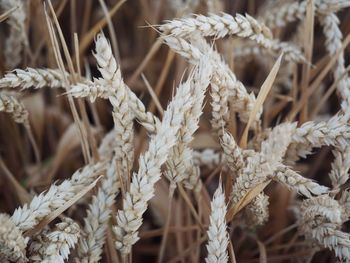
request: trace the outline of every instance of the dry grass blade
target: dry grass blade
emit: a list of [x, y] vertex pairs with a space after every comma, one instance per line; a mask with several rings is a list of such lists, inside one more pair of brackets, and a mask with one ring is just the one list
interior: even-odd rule
[[226, 218], [228, 222], [232, 221], [232, 220], [236, 214], [251, 202], [255, 197], [261, 193], [270, 182], [270, 180], [266, 182], [264, 182], [249, 190], [241, 200], [234, 206], [233, 207], [231, 206], [227, 213]]
[[17, 8], [18, 10], [18, 6], [15, 6], [13, 7], [2, 14], [0, 16], [0, 23], [7, 19]]
[[272, 87], [278, 71], [282, 60], [283, 54], [281, 54], [275, 63], [266, 79], [263, 84], [260, 90], [255, 104], [254, 107], [249, 116], [249, 118], [244, 131], [241, 137], [240, 142], [240, 147], [244, 149], [245, 148], [247, 147], [248, 135], [249, 130], [252, 123], [256, 115], [262, 106], [268, 94]]
[[[304, 27], [305, 27], [305, 36], [304, 44], [305, 56], [306, 60], [310, 62], [311, 64], [312, 58], [313, 43], [314, 35], [314, 20], [315, 16], [314, 5], [314, 0], [308, 0], [307, 5], [307, 7], [305, 23]], [[310, 76], [310, 64], [304, 64], [303, 67], [303, 71], [301, 85], [301, 92], [303, 93], [307, 87], [309, 82]], [[306, 121], [307, 120], [308, 108], [308, 103], [306, 102], [301, 112], [300, 119], [302, 123]]]
[[31, 199], [31, 197], [24, 188], [20, 184], [16, 179], [14, 176], [7, 167], [1, 157], [0, 158], [0, 166], [4, 173], [7, 178], [12, 185], [17, 194], [20, 201], [22, 205], [29, 202]]
[[293, 108], [286, 118], [286, 119], [290, 121], [294, 120], [297, 115], [309, 98], [313, 93], [318, 88], [321, 86], [322, 81], [326, 76], [332, 69], [337, 62], [339, 56], [349, 44], [350, 42], [350, 34], [348, 34], [346, 38], [344, 40], [342, 46], [337, 52], [331, 59], [328, 64], [324, 67], [320, 74], [317, 77], [311, 84], [307, 90], [302, 95], [300, 99], [296, 105]]
[[[96, 34], [103, 28], [107, 25], [107, 21], [108, 21], [106, 17], [104, 17], [93, 26], [88, 33], [85, 34], [81, 41], [80, 46], [80, 55], [83, 55], [86, 50], [89, 46], [93, 40]], [[109, 12], [109, 16], [112, 17], [113, 17], [120, 8], [127, 0], [120, 0]]]
[[261, 241], [257, 240], [257, 242], [260, 254], [259, 259], [259, 263], [265, 263], [269, 262], [267, 260], [267, 254], [265, 245]]

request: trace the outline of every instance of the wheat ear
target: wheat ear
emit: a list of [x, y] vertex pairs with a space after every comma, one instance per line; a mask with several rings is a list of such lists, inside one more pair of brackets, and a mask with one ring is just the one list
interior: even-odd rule
[[28, 112], [25, 108], [24, 105], [13, 96], [2, 93], [0, 93], [0, 112], [5, 112], [11, 114], [11, 116], [15, 122], [24, 124], [25, 127], [30, 127], [29, 122]]
[[15, 224], [22, 232], [30, 229], [37, 225], [39, 221], [56, 209], [64, 205], [67, 201], [71, 199], [85, 187], [92, 183], [96, 178], [100, 174], [105, 170], [105, 163], [101, 162], [93, 165], [88, 165], [83, 168], [76, 171], [69, 180], [64, 181], [58, 185], [53, 184], [48, 190], [34, 197], [30, 203], [16, 209], [12, 215], [12, 219]]
[[98, 262], [100, 260], [105, 239], [105, 232], [108, 226], [108, 222], [111, 215], [111, 206], [113, 205], [121, 187], [120, 180], [117, 169], [116, 160], [112, 159], [108, 165], [105, 178], [102, 179], [101, 185], [98, 190], [97, 194], [93, 196], [92, 201], [87, 212], [87, 215], [84, 219], [85, 226], [82, 231], [78, 246], [78, 255], [76, 259], [77, 262]]
[[192, 17], [172, 20], [158, 27], [163, 33], [179, 37], [187, 37], [195, 32], [205, 37], [208, 36], [213, 36], [221, 38], [230, 35], [236, 35], [240, 37], [247, 38], [255, 41], [264, 46], [268, 39], [272, 39], [272, 35], [269, 29], [264, 25], [260, 23], [252, 17], [246, 14], [245, 16], [238, 14], [234, 17], [223, 12], [221, 16], [213, 14], [208, 15], [210, 16], [198, 15]]
[[[246, 122], [248, 121], [249, 115], [255, 103], [255, 98], [254, 94], [248, 94], [244, 86], [236, 77], [225, 62], [223, 62], [221, 56], [210, 47], [203, 38], [199, 37], [192, 39], [193, 44], [183, 39], [170, 36], [164, 37], [164, 42], [174, 51], [187, 59], [192, 64], [197, 65], [204, 53], [205, 54], [210, 54], [209, 61], [214, 65], [213, 76], [210, 82], [218, 88], [214, 87], [213, 92], [214, 100], [213, 100], [215, 111], [214, 118], [218, 118], [213, 120], [216, 132], [220, 133], [222, 129], [222, 125], [226, 125], [226, 120], [228, 117], [228, 101], [232, 104], [233, 111], [238, 112], [240, 117], [241, 121]], [[255, 119], [258, 120], [261, 113], [259, 110]]]
[[206, 90], [209, 84], [212, 71], [212, 67], [207, 64], [207, 56], [204, 56], [193, 74], [193, 76], [190, 83], [194, 102], [192, 107], [186, 112], [183, 124], [179, 130], [177, 135], [178, 141], [176, 145], [172, 149], [166, 162], [167, 170], [165, 174], [172, 184], [177, 184], [187, 177], [186, 175], [188, 170], [191, 170], [193, 155], [193, 150], [188, 147], [193, 138], [194, 134], [199, 126], [199, 119], [202, 113], [202, 109]]
[[20, 69], [15, 69], [14, 71], [7, 73], [4, 77], [0, 79], [0, 88], [19, 88], [26, 89], [31, 87], [38, 88], [46, 87], [57, 88], [62, 87], [64, 82], [64, 78], [60, 70], [56, 69], [42, 69], [28, 68], [24, 70]]
[[96, 81], [102, 84], [102, 86], [110, 86], [110, 95], [108, 98], [113, 108], [112, 114], [117, 136], [115, 139], [118, 144], [115, 153], [117, 161], [123, 165], [122, 174], [128, 175], [128, 169], [133, 165], [133, 117], [129, 110], [129, 98], [127, 90], [128, 89], [121, 76], [121, 72], [117, 62], [112, 53], [111, 47], [108, 41], [102, 33], [97, 35], [96, 42], [96, 53], [94, 54], [98, 64], [98, 68], [103, 78]]
[[226, 222], [225, 218], [227, 210], [226, 209], [225, 196], [222, 189], [221, 182], [218, 187], [214, 194], [211, 204], [210, 224], [207, 232], [208, 236], [208, 243], [206, 247], [208, 251], [208, 254], [205, 260], [208, 263], [212, 263], [217, 262], [224, 263], [228, 261], [228, 255], [227, 248], [229, 240], [228, 234], [226, 230]]
[[335, 253], [339, 260], [348, 261], [350, 260], [350, 253], [349, 249], [350, 245], [350, 235], [340, 230], [343, 223], [349, 219], [347, 215], [344, 215], [344, 209], [340, 206], [339, 202], [333, 199], [328, 195], [323, 195], [303, 201], [300, 207], [301, 217], [299, 227], [300, 225], [300, 231], [308, 238], [320, 245], [332, 249]]
[[311, 197], [313, 195], [319, 195], [327, 193], [329, 191], [328, 187], [322, 186], [315, 182], [310, 179], [304, 177], [286, 166], [282, 165], [280, 165], [276, 170], [272, 176], [272, 180], [273, 179], [279, 182], [284, 185], [288, 188], [297, 192], [307, 197]]
[[[300, 2], [290, 2], [276, 8], [271, 9], [267, 12], [265, 16], [258, 19], [260, 21], [266, 24], [269, 28], [282, 27], [289, 23], [304, 19], [306, 14], [307, 6], [307, 0]], [[345, 0], [315, 0], [314, 2], [316, 15], [325, 15], [336, 12], [346, 7], [350, 6], [349, 1]]]
[[190, 79], [178, 87], [176, 95], [170, 103], [165, 111], [163, 121], [158, 125], [156, 134], [151, 139], [148, 150], [139, 158], [139, 171], [133, 175], [129, 191], [127, 192], [123, 201], [123, 210], [119, 210], [117, 214], [117, 224], [113, 229], [116, 236], [116, 247], [124, 256], [130, 253], [132, 245], [136, 243], [138, 239], [138, 230], [142, 224], [142, 216], [147, 208], [147, 202], [154, 196], [154, 185], [160, 178], [161, 173], [160, 170], [161, 165], [165, 162], [171, 149], [176, 144], [176, 135], [184, 120], [184, 113], [192, 107], [193, 102], [190, 85]]
[[[285, 123], [275, 127], [271, 132], [269, 136], [262, 144], [260, 153], [250, 154], [246, 157], [246, 162], [244, 168], [241, 168], [240, 173], [233, 186], [230, 199], [232, 203], [232, 207], [238, 203], [249, 191], [260, 184], [269, 180], [268, 176], [273, 174], [278, 167], [291, 141], [291, 137], [296, 128], [296, 124]], [[267, 197], [261, 196], [252, 200], [254, 201], [248, 205], [245, 210], [245, 214], [249, 216], [257, 215], [251, 218], [250, 222], [255, 226], [255, 225], [264, 223], [267, 219], [269, 210], [265, 209], [268, 202]], [[231, 142], [232, 145], [235, 142]]]
[[0, 216], [0, 260], [5, 258], [6, 259], [15, 262], [23, 263], [28, 261], [25, 250], [28, 242], [29, 238], [24, 238], [22, 232], [15, 224], [10, 217], [6, 214], [1, 213]]
[[334, 116], [327, 121], [323, 121], [319, 122], [311, 121], [304, 123], [301, 127], [297, 128], [295, 132], [292, 137], [292, 142], [288, 148], [285, 159], [292, 164], [300, 158], [300, 157], [305, 158], [309, 154], [311, 154], [313, 148], [318, 148], [327, 145], [327, 146], [331, 145], [341, 149], [343, 149], [349, 145], [348, 139], [350, 138], [350, 129], [347, 123], [350, 117], [349, 112], [345, 114], [338, 114]]
[[32, 262], [53, 263], [62, 263], [67, 260], [70, 253], [70, 249], [74, 248], [77, 242], [80, 235], [80, 229], [79, 225], [69, 218], [65, 217], [61, 222], [56, 224], [54, 230], [50, 232], [46, 230], [40, 235], [37, 238], [39, 242], [32, 242], [30, 250], [35, 251], [31, 257]]
[[[319, 17], [320, 22], [323, 27], [323, 31], [326, 38], [325, 45], [327, 51], [330, 56], [335, 56], [338, 50], [342, 48], [342, 43], [343, 35], [339, 27], [339, 20], [337, 16], [333, 13]], [[337, 86], [337, 90], [339, 94], [343, 101], [344, 101], [348, 104], [347, 108], [350, 108], [349, 102], [350, 88], [350, 79], [347, 73], [346, 74], [344, 53], [343, 51], [339, 55], [336, 66], [333, 70], [334, 78], [335, 80], [340, 79]], [[345, 111], [348, 109], [344, 109]], [[342, 75], [345, 74], [345, 76]]]

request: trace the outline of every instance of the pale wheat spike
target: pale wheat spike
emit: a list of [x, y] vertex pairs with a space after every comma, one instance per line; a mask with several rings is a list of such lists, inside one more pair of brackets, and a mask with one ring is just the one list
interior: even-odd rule
[[105, 234], [111, 214], [111, 206], [115, 203], [115, 199], [119, 192], [121, 186], [117, 166], [116, 160], [114, 158], [108, 165], [105, 178], [102, 179], [100, 188], [95, 196], [93, 196], [92, 201], [87, 212], [87, 215], [84, 219], [85, 226], [82, 232], [82, 238], [79, 239], [78, 250], [78, 255], [76, 258], [76, 262], [99, 262], [102, 253], [102, 249], [105, 241], [106, 234]]
[[26, 251], [25, 251], [29, 238], [23, 236], [22, 231], [16, 226], [12, 220], [9, 215], [1, 213], [0, 216], [0, 260], [2, 255], [6, 259], [15, 262], [21, 263], [28, 262], [26, 255]]
[[257, 42], [262, 45], [266, 45], [267, 40], [272, 38], [272, 34], [266, 26], [260, 23], [252, 17], [246, 14], [245, 16], [238, 14], [234, 17], [223, 12], [221, 16], [212, 14], [208, 16], [200, 15], [196, 15], [192, 17], [172, 20], [158, 27], [163, 33], [179, 37], [185, 37], [195, 33], [197, 33], [205, 37], [208, 36], [213, 36], [221, 38], [230, 35], [236, 35], [244, 38], [248, 38]]
[[[281, 6], [269, 10], [264, 17], [259, 18], [258, 20], [266, 24], [269, 28], [282, 27], [289, 23], [304, 19], [306, 14], [307, 6], [307, 0], [300, 2], [296, 2], [287, 3]], [[326, 15], [330, 13], [336, 12], [342, 9], [350, 6], [350, 2], [347, 0], [315, 0], [314, 2], [316, 15]]]
[[[27, 68], [26, 70], [16, 69], [14, 72], [8, 73], [0, 80], [0, 88], [21, 88], [26, 89], [31, 87], [38, 88], [48, 87], [53, 88], [58, 88], [63, 87], [64, 77], [59, 69], [41, 69]], [[88, 97], [93, 102], [98, 97], [106, 99], [110, 96], [109, 89], [102, 84], [104, 83], [92, 82], [89, 80], [82, 81], [84, 82], [73, 85], [67, 93], [75, 97]], [[155, 125], [159, 122], [159, 119], [151, 113], [146, 111], [145, 107], [143, 104], [131, 90], [127, 86], [127, 90], [129, 98], [129, 103], [132, 110], [139, 122], [150, 132], [154, 132]], [[68, 72], [65, 77], [69, 77]]]
[[122, 173], [124, 177], [127, 177], [128, 171], [133, 163], [133, 157], [134, 153], [133, 148], [133, 117], [129, 110], [129, 98], [127, 88], [122, 78], [120, 68], [112, 53], [111, 47], [108, 41], [102, 33], [97, 35], [96, 42], [96, 52], [94, 55], [97, 61], [99, 71], [102, 75], [103, 79], [99, 79], [95, 81], [102, 86], [106, 87], [106, 86], [110, 87], [110, 96], [108, 97], [109, 101], [113, 107], [112, 117], [113, 117], [115, 127], [113, 128], [117, 130], [116, 137], [117, 147], [115, 150], [115, 155], [118, 161], [122, 166]]
[[343, 149], [339, 149], [332, 151], [335, 158], [331, 165], [331, 170], [329, 174], [333, 188], [338, 189], [344, 184], [348, 181], [349, 177], [350, 163], [350, 147], [348, 146]]
[[222, 135], [222, 131], [226, 128], [227, 128], [229, 117], [228, 93], [227, 88], [220, 80], [220, 79], [215, 76], [213, 76], [213, 83], [211, 83], [211, 94], [212, 102], [211, 100], [212, 112], [212, 118], [210, 122], [211, 122], [212, 129], [215, 134], [220, 137]]
[[196, 193], [199, 193], [203, 186], [202, 181], [200, 177], [200, 170], [199, 166], [195, 165], [193, 162], [193, 156], [195, 155], [192, 155], [192, 159], [190, 161], [186, 171], [186, 175], [187, 175], [183, 182], [184, 185], [187, 189], [192, 190]]
[[5, 94], [6, 93], [0, 93], [0, 112], [4, 112], [9, 113], [15, 122], [24, 124], [25, 128], [29, 128], [29, 115], [23, 104], [13, 96]]
[[142, 215], [147, 209], [147, 202], [154, 196], [154, 184], [160, 179], [161, 173], [160, 169], [162, 164], [166, 161], [170, 151], [176, 142], [176, 134], [181, 127], [184, 120], [184, 113], [192, 107], [193, 103], [190, 86], [191, 79], [178, 87], [176, 95], [170, 103], [165, 111], [163, 121], [157, 126], [156, 133], [151, 139], [148, 150], [139, 158], [139, 171], [133, 175], [129, 191], [127, 192], [123, 201], [123, 210], [119, 210], [117, 214], [117, 224], [113, 229], [116, 236], [116, 248], [125, 256], [130, 253], [132, 245], [136, 243], [138, 239], [138, 230], [142, 224]]
[[[237, 178], [232, 190], [231, 195], [232, 204], [235, 205], [243, 198], [248, 191], [263, 182], [268, 181], [269, 175], [273, 174], [282, 160], [282, 158], [290, 142], [292, 133], [295, 131], [296, 125], [289, 123], [284, 123], [275, 127], [271, 132], [266, 140], [262, 142], [260, 153], [247, 153], [245, 159], [245, 166], [239, 170], [238, 178]], [[249, 226], [254, 227], [262, 224], [268, 220], [269, 213], [268, 212], [268, 197], [261, 193], [261, 195], [254, 198], [250, 204], [244, 209], [244, 215]]]
[[276, 170], [272, 176], [272, 179], [276, 180], [287, 187], [288, 188], [297, 192], [307, 197], [311, 197], [313, 195], [319, 195], [327, 193], [329, 191], [328, 187], [327, 187], [320, 185], [312, 180], [304, 177], [286, 166], [282, 165], [280, 165]]
[[238, 176], [245, 165], [243, 157], [243, 153], [242, 149], [238, 146], [235, 140], [232, 135], [227, 132], [224, 132], [221, 142], [221, 144], [224, 154], [224, 158], [227, 163], [228, 167], [230, 168], [232, 172], [236, 173]]
[[313, 148], [318, 148], [324, 146], [334, 146], [341, 149], [346, 148], [349, 144], [348, 140], [350, 137], [350, 128], [348, 122], [350, 115], [350, 113], [346, 113], [344, 114], [338, 114], [334, 116], [327, 121], [323, 121], [319, 122], [311, 121], [304, 123], [301, 127], [297, 128], [295, 132], [292, 137], [292, 142], [288, 149], [287, 153], [285, 158], [288, 163], [292, 164], [296, 161], [301, 157], [304, 158], [311, 153]]
[[[143, 125], [148, 129], [153, 131], [158, 121], [158, 119], [151, 114], [146, 112], [145, 108], [143, 104], [129, 88], [127, 87], [122, 78], [120, 68], [112, 53], [112, 50], [107, 40], [103, 34], [98, 34], [96, 42], [96, 50], [95, 57], [99, 66], [99, 71], [101, 72], [103, 79], [110, 83], [111, 87], [111, 92], [113, 92], [114, 96], [109, 96], [110, 101], [114, 108], [121, 108], [119, 111], [125, 122], [127, 122], [129, 127], [132, 120], [130, 115], [127, 109], [128, 105], [132, 108], [136, 116]], [[97, 84], [106, 85], [105, 81], [96, 82]], [[125, 132], [130, 133], [130, 130]]]
[[[219, 133], [225, 127], [229, 116], [228, 99], [228, 94], [227, 87], [221, 83], [220, 78], [216, 77], [217, 73], [216, 69], [212, 79], [211, 86], [211, 91], [212, 103], [211, 101], [212, 109], [212, 121], [211, 119], [212, 128], [215, 133]], [[203, 53], [196, 47], [192, 45], [185, 40], [180, 38], [170, 37], [166, 37], [164, 40], [168, 46], [176, 52], [185, 57], [189, 59], [192, 64], [197, 64], [199, 60]]]
[[[157, 124], [160, 120], [151, 113], [147, 112], [143, 104], [123, 81], [121, 73], [120, 67], [113, 55], [111, 47], [103, 33], [99, 33], [96, 38], [96, 51], [94, 55], [97, 61], [98, 68], [103, 78], [96, 79], [92, 82], [79, 83], [73, 86], [68, 93], [75, 97], [89, 97], [92, 102], [98, 97], [106, 99], [108, 98], [113, 107], [113, 117], [116, 129], [120, 129], [119, 137], [124, 137], [119, 139], [120, 143], [119, 147], [130, 163], [132, 156], [132, 139], [133, 135], [132, 126], [133, 117], [128, 109], [131, 108], [135, 116], [148, 131], [154, 132]], [[123, 160], [122, 156], [119, 160]]]
[[43, 231], [45, 232], [36, 238], [41, 242], [36, 242], [32, 244], [31, 250], [36, 252], [31, 258], [32, 262], [53, 263], [61, 263], [65, 262], [69, 258], [70, 250], [74, 248], [80, 236], [80, 229], [79, 225], [69, 218], [65, 217], [61, 222], [56, 224], [54, 230], [50, 232], [48, 231]]
[[[339, 27], [339, 20], [337, 16], [333, 13], [319, 17], [320, 22], [323, 27], [323, 31], [326, 38], [325, 45], [327, 51], [330, 56], [335, 56], [337, 51], [342, 48], [342, 43], [343, 35]], [[338, 56], [337, 63], [333, 70], [334, 79], [336, 80], [339, 78], [341, 78], [337, 85], [337, 90], [339, 94], [342, 99], [348, 106], [342, 110], [347, 111], [350, 106], [349, 98], [350, 94], [350, 78], [346, 72], [345, 63], [344, 52], [341, 52]]]
[[304, 200], [301, 205], [301, 210], [304, 216], [303, 220], [308, 221], [311, 223], [316, 223], [317, 220], [320, 219], [324, 222], [327, 222], [336, 224], [340, 224], [343, 222], [342, 217], [343, 210], [338, 201], [329, 196], [330, 195], [324, 194], [326, 195], [322, 195]]
[[281, 42], [277, 40], [271, 40], [270, 43], [270, 47], [267, 49], [257, 45], [247, 45], [235, 47], [233, 50], [233, 54], [235, 58], [239, 58], [243, 59], [249, 56], [255, 56], [259, 55], [260, 56], [268, 54], [276, 58], [276, 60], [283, 51], [284, 55], [284, 59], [287, 61], [297, 63], [308, 63], [302, 52], [299, 46], [289, 42]]
[[101, 162], [93, 165], [88, 165], [83, 168], [76, 171], [71, 178], [64, 181], [58, 185], [53, 184], [47, 191], [35, 196], [30, 203], [16, 209], [12, 215], [12, 219], [15, 224], [22, 232], [30, 229], [37, 225], [39, 221], [56, 209], [64, 205], [67, 201], [71, 199], [85, 187], [92, 183], [105, 169], [105, 163]]
[[[254, 93], [248, 94], [244, 86], [236, 77], [225, 62], [224, 62], [219, 54], [211, 48], [211, 47], [203, 38], [197, 37], [191, 40], [193, 44], [183, 39], [170, 36], [164, 37], [164, 42], [174, 51], [187, 59], [192, 64], [197, 65], [203, 54], [210, 54], [209, 61], [214, 65], [213, 76], [210, 84], [216, 85], [216, 91], [225, 87], [225, 94], [221, 95], [215, 95], [215, 97], [221, 97], [221, 106], [218, 101], [215, 103], [217, 111], [226, 112], [228, 111], [228, 106], [225, 99], [227, 92], [228, 99], [232, 107], [233, 111], [238, 112], [242, 122], [247, 122], [251, 111], [255, 103], [255, 98]], [[221, 117], [215, 123], [222, 123], [215, 126], [219, 126], [224, 123], [225, 116], [217, 115]], [[255, 119], [258, 120], [261, 113], [259, 110]], [[222, 131], [222, 126], [218, 132]]]
[[278, 40], [272, 40], [271, 42], [270, 40], [270, 45], [269, 49], [266, 50], [267, 52], [272, 54], [276, 57], [282, 53], [284, 54], [285, 61], [289, 61], [297, 63], [308, 63], [308, 62], [304, 56], [303, 53], [299, 47], [292, 43], [286, 42], [281, 42]]
[[272, 130], [267, 140], [262, 143], [261, 149], [261, 153], [252, 154], [246, 158], [246, 163], [241, 173], [236, 180], [235, 184], [233, 186], [231, 194], [231, 200], [233, 205], [237, 204], [240, 200], [251, 189], [259, 184], [268, 180], [268, 176], [273, 174], [278, 167], [282, 160], [282, 158], [287, 149], [288, 145], [290, 144], [292, 135], [295, 130], [295, 124], [285, 123], [277, 126]]
[[349, 233], [344, 232], [331, 223], [322, 223], [312, 228], [310, 234], [307, 234], [317, 241], [318, 244], [327, 248], [333, 250], [337, 258], [342, 262], [350, 262], [350, 253], [349, 249], [350, 245], [350, 237]]
[[11, 9], [15, 7], [15, 12], [14, 10], [6, 21], [10, 27], [8, 36], [5, 40], [4, 53], [7, 67], [11, 69], [17, 66], [21, 61], [23, 47], [28, 45], [28, 41], [27, 38], [25, 25], [26, 15], [24, 4], [21, 0], [0, 0], [0, 6], [6, 11]]
[[245, 207], [243, 212], [244, 222], [248, 227], [254, 228], [258, 226], [261, 226], [268, 221], [269, 217], [269, 197], [263, 193], [260, 193], [253, 199], [251, 203], [250, 203]]
[[193, 138], [194, 134], [199, 126], [199, 120], [202, 113], [202, 109], [205, 96], [205, 92], [208, 86], [212, 72], [212, 67], [207, 64], [207, 56], [204, 56], [201, 60], [198, 67], [194, 70], [192, 79], [190, 83], [193, 100], [194, 102], [191, 108], [186, 112], [182, 126], [178, 131], [177, 135], [178, 141], [176, 145], [172, 148], [166, 163], [167, 169], [165, 174], [172, 184], [175, 185], [188, 177], [187, 170], [189, 170], [192, 165], [191, 161], [193, 156], [193, 151], [188, 147]]
[[37, 88], [35, 89], [46, 87], [55, 88], [59, 88], [63, 86], [64, 81], [64, 77], [59, 69], [42, 69], [28, 68], [24, 70], [20, 69], [16, 69], [12, 72], [7, 73], [4, 77], [0, 79], [0, 88], [19, 88], [26, 89], [32, 87]]
[[[242, 122], [247, 122], [256, 101], [255, 96], [253, 92], [249, 94], [246, 89], [242, 82], [238, 80], [233, 72], [228, 65], [224, 60], [220, 54], [216, 51], [206, 42], [204, 38], [200, 37], [193, 37], [192, 40], [194, 45], [198, 47], [203, 54], [210, 54], [209, 58], [215, 66], [214, 69], [212, 81], [211, 83], [215, 83], [217, 85], [221, 84], [225, 86], [228, 91], [228, 98], [230, 106], [233, 111], [238, 113], [240, 118]], [[260, 109], [253, 120], [254, 122], [259, 120], [262, 110]]]
[[287, 148], [291, 142], [291, 137], [296, 131], [297, 127], [297, 123], [283, 123], [274, 127], [268, 136], [267, 139], [262, 142], [261, 147], [261, 154], [265, 155], [269, 162], [275, 164], [282, 161], [282, 159], [286, 152]]
[[225, 196], [222, 189], [221, 182], [218, 187], [214, 194], [211, 204], [210, 224], [207, 232], [208, 236], [208, 242], [206, 246], [208, 254], [205, 260], [208, 263], [224, 263], [228, 261], [228, 254], [227, 249], [229, 238], [226, 228], [227, 228], [225, 218], [227, 210], [226, 209]]
[[108, 160], [112, 159], [114, 152], [114, 151], [117, 147], [118, 142], [116, 142], [115, 138], [117, 135], [118, 131], [114, 129], [112, 129], [104, 136], [99, 146], [98, 151], [98, 152], [100, 159], [104, 160]]
[[300, 207], [300, 215], [301, 215], [299, 227], [301, 232], [305, 235], [305, 237], [312, 240], [319, 245], [326, 247], [334, 251], [339, 260], [346, 261], [350, 261], [350, 253], [349, 249], [350, 245], [350, 234], [341, 231], [341, 228], [344, 221], [344, 211], [338, 202], [330, 197], [328, 194], [305, 200]]
[[95, 83], [91, 81], [88, 81], [84, 83], [78, 83], [72, 86], [71, 87], [67, 94], [70, 94], [74, 97], [79, 98], [84, 97], [88, 97], [91, 102], [93, 103], [98, 98], [108, 99], [109, 95], [112, 94], [112, 93], [108, 87], [109, 86], [99, 84], [95, 82]]
[[350, 217], [350, 191], [348, 190], [344, 190], [339, 200], [340, 205], [344, 208], [344, 217], [343, 215], [344, 221], [343, 219], [344, 223], [346, 220], [347, 222]]
[[[88, 97], [92, 103], [97, 98], [107, 99], [114, 94], [115, 90], [112, 90], [109, 86], [105, 84], [103, 80], [99, 79], [99, 80], [93, 82], [87, 81], [73, 85], [67, 93], [71, 95], [76, 98]], [[128, 99], [128, 104], [134, 116], [147, 131], [154, 133], [157, 125], [160, 121], [155, 115], [150, 112], [147, 112], [145, 107], [141, 100], [137, 97], [135, 93], [131, 91], [129, 87], [126, 86], [126, 88]]]

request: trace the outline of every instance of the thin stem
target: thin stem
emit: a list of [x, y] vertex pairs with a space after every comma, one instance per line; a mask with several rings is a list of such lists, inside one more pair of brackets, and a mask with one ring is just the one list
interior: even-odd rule
[[203, 230], [204, 232], [204, 228], [201, 222], [201, 220], [198, 214], [193, 206], [193, 205], [186, 192], [182, 186], [183, 185], [178, 184], [178, 188], [181, 195], [190, 209], [191, 212], [193, 216], [196, 220], [202, 231]]
[[41, 161], [39, 148], [34, 137], [31, 127], [29, 125], [25, 125], [26, 130], [31, 144], [33, 148], [34, 153], [36, 161], [36, 162], [39, 168], [41, 165]]
[[171, 182], [169, 187], [168, 204], [168, 209], [166, 221], [164, 227], [164, 231], [161, 243], [160, 250], [157, 263], [158, 262], [159, 263], [163, 262], [163, 259], [167, 241], [167, 238], [169, 233], [169, 229], [171, 218], [171, 214], [172, 202], [174, 194], [175, 188], [176, 188], [176, 184], [172, 183]]

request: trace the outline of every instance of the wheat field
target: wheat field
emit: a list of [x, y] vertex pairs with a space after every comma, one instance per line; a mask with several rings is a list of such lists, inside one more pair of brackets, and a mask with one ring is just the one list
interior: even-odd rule
[[350, 66], [350, 0], [34, 0], [0, 0], [0, 262], [93, 263], [170, 262], [233, 262], [350, 262]]

